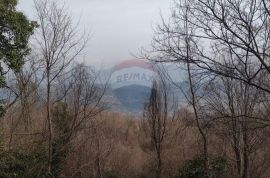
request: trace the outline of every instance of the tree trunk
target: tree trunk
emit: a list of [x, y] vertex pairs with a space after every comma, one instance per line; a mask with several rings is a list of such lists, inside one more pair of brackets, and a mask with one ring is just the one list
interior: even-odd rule
[[48, 170], [47, 170], [49, 174], [52, 174], [52, 160], [53, 150], [52, 145], [53, 147], [52, 142], [52, 122], [50, 114], [50, 96], [51, 92], [50, 79], [50, 71], [51, 70], [47, 69], [47, 101], [46, 105], [47, 111], [47, 118], [49, 134], [48, 141]]
[[161, 152], [160, 150], [159, 150], [157, 150], [157, 156], [158, 160], [157, 171], [156, 173], [157, 175], [156, 174], [157, 178], [161, 178], [162, 168]]

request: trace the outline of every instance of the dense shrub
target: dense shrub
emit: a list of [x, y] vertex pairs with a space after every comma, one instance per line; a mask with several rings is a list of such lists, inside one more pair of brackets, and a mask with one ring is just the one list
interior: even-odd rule
[[52, 172], [54, 176], [55, 177], [59, 177], [63, 169], [62, 165], [64, 160], [66, 159], [68, 155], [71, 151], [72, 147], [69, 143], [70, 143], [70, 137], [72, 118], [68, 108], [67, 104], [63, 103], [64, 102], [60, 102], [55, 105], [55, 106], [52, 111], [52, 120], [54, 128], [55, 134], [53, 141], [53, 149], [52, 168]]
[[[175, 178], [217, 178], [221, 177], [224, 173], [226, 169], [227, 165], [227, 163], [226, 159], [222, 157], [218, 157], [210, 158], [209, 161], [209, 166], [208, 170], [206, 168], [205, 165], [205, 159], [202, 157], [197, 157], [193, 159], [186, 161], [185, 165], [181, 168]], [[208, 173], [207, 175], [207, 171], [208, 171]]]
[[36, 170], [35, 167], [40, 164], [39, 163], [43, 161], [43, 158], [41, 154], [35, 153], [28, 154], [26, 153], [15, 151], [1, 151], [0, 156], [0, 177], [3, 178], [17, 178], [38, 177], [39, 172], [34, 170]]
[[106, 172], [105, 173], [105, 178], [122, 178], [117, 171], [108, 171]]

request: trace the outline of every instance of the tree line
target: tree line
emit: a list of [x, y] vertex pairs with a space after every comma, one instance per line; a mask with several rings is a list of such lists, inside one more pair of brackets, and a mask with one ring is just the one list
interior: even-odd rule
[[[89, 40], [88, 32], [80, 30], [66, 6], [51, 0], [34, 0], [37, 22], [29, 21], [25, 15], [16, 9], [17, 0], [5, 0], [0, 2], [0, 49], [1, 123], [0, 177], [59, 177], [128, 178], [132, 177], [179, 178], [267, 178], [269, 174], [270, 158], [269, 141], [269, 103], [268, 99], [270, 92], [269, 83], [270, 2], [263, 0], [176, 0], [170, 18], [162, 20], [155, 30], [151, 48], [143, 51], [143, 56], [156, 66], [158, 76], [153, 83], [149, 100], [145, 105], [143, 114], [139, 119], [108, 110], [107, 100], [105, 96], [109, 82], [99, 83], [99, 71], [76, 61], [81, 58]], [[170, 78], [166, 70], [159, 63], [173, 64], [186, 71], [185, 76], [188, 87], [184, 87]], [[171, 90], [172, 85], [182, 92], [187, 102], [180, 104]]]

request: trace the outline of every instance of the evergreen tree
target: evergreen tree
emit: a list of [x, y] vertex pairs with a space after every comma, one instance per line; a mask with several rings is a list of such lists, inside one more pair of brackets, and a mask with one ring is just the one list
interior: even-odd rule
[[[22, 12], [18, 12], [16, 8], [17, 0], [0, 0], [0, 88], [5, 87], [5, 77], [6, 71], [11, 70], [17, 72], [23, 64], [23, 57], [28, 54], [30, 50], [28, 45], [28, 41], [30, 36], [31, 35], [36, 24], [28, 20], [26, 16]], [[3, 113], [3, 109], [0, 105], [0, 117]]]

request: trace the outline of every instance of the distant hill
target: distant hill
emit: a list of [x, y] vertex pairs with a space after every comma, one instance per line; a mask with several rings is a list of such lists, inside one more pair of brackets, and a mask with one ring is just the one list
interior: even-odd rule
[[[119, 91], [113, 91], [109, 84], [104, 99], [109, 107], [109, 109], [116, 112], [127, 113], [134, 115], [141, 115], [143, 112], [144, 106], [149, 98], [150, 94], [150, 89], [146, 87], [136, 86], [128, 87], [123, 90]], [[169, 89], [169, 103], [177, 102], [178, 105], [184, 104], [186, 101], [185, 97], [182, 92], [183, 91], [187, 91], [188, 86], [187, 82], [182, 82], [171, 84], [173, 83], [168, 82], [167, 84]], [[134, 98], [133, 93], [141, 93], [141, 97]], [[120, 100], [119, 98], [123, 98]], [[124, 102], [122, 101], [121, 100], [124, 100]]]

